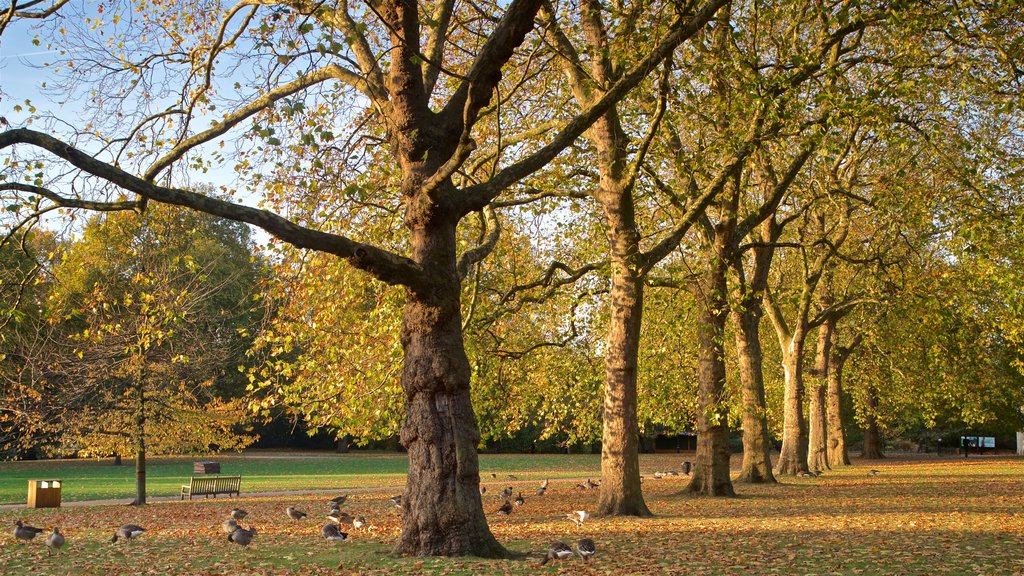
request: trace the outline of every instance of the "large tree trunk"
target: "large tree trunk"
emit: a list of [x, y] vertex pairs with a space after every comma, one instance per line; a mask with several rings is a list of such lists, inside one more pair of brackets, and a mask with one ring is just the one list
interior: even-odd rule
[[395, 552], [410, 555], [473, 555], [487, 557], [502, 557], [507, 553], [490, 532], [481, 502], [477, 446], [480, 436], [470, 397], [470, 370], [462, 339], [459, 282], [456, 270], [455, 224], [432, 222], [423, 226], [411, 225], [413, 258], [435, 276], [433, 289], [420, 293], [407, 289], [401, 334], [405, 360], [401, 379], [406, 401], [406, 417], [400, 436], [409, 458], [407, 485], [402, 499], [404, 528]]
[[[830, 373], [830, 365], [832, 342], [835, 325], [835, 319], [828, 319], [819, 327], [817, 348], [814, 368], [812, 372], [812, 380], [808, 396], [808, 469], [815, 471], [828, 469], [826, 417], [826, 390], [827, 380]], [[827, 306], [831, 300], [823, 300]]]
[[850, 461], [846, 442], [845, 425], [842, 408], [842, 373], [845, 362], [854, 347], [837, 346], [834, 351], [828, 377], [828, 384], [826, 406], [828, 445], [827, 453], [829, 466], [834, 467], [849, 465]]
[[704, 283], [695, 290], [700, 304], [697, 328], [698, 342], [698, 364], [697, 371], [699, 386], [697, 421], [697, 450], [693, 475], [686, 491], [713, 496], [735, 496], [730, 477], [730, 450], [728, 444], [728, 406], [725, 400], [725, 382], [726, 376], [724, 343], [726, 319], [728, 311], [726, 273], [728, 262], [726, 258], [726, 243], [731, 237], [731, 221], [717, 225], [713, 242], [712, 261], [709, 265]]
[[146, 417], [145, 408], [145, 388], [141, 379], [136, 384], [137, 401], [134, 422], [134, 432], [136, 476], [136, 498], [133, 504], [141, 506], [146, 504], [146, 453], [145, 430]]
[[743, 459], [741, 471], [737, 481], [751, 483], [776, 483], [772, 470], [763, 376], [763, 352], [761, 346], [759, 331], [762, 316], [761, 295], [767, 283], [767, 274], [773, 250], [769, 248], [755, 248], [754, 269], [749, 285], [740, 300], [738, 307], [732, 314], [742, 390]]
[[651, 514], [643, 498], [639, 474], [637, 400], [637, 362], [641, 323], [643, 290], [642, 281], [634, 275], [626, 262], [619, 260], [612, 263], [611, 311], [605, 362], [606, 368], [601, 463], [602, 479], [596, 513], [608, 515], [626, 515], [647, 516]]
[[807, 472], [808, 439], [803, 409], [803, 401], [804, 389], [801, 362], [804, 342], [803, 338], [792, 337], [784, 352], [783, 364], [784, 374], [784, 421], [782, 445], [775, 472], [780, 475], [796, 475]]
[[862, 454], [862, 458], [869, 459], [880, 459], [884, 458], [880, 434], [876, 416], [877, 404], [877, 393], [873, 387], [869, 386], [867, 392], [867, 402], [865, 419], [864, 438], [864, 444]]

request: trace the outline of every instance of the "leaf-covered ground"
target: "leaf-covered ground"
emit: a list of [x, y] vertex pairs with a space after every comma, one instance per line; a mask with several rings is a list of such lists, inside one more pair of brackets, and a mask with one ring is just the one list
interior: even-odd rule
[[[370, 520], [371, 530], [356, 531], [349, 541], [328, 546], [318, 535], [327, 506], [325, 496], [289, 496], [158, 503], [141, 509], [127, 506], [87, 506], [56, 509], [0, 511], [0, 525], [9, 527], [0, 550], [0, 574], [383, 574], [610, 574], [806, 574], [997, 575], [1024, 574], [1024, 460], [1015, 457], [867, 462], [815, 478], [791, 479], [777, 486], [737, 486], [740, 498], [714, 499], [679, 495], [685, 477], [645, 480], [646, 501], [657, 516], [649, 519], [591, 518], [579, 529], [563, 518], [566, 512], [593, 508], [597, 491], [577, 490], [571, 480], [552, 480], [547, 496], [532, 496], [538, 481], [549, 471], [526, 465], [520, 472], [503, 468], [495, 480], [484, 465], [485, 503], [494, 533], [506, 546], [529, 556], [516, 560], [394, 558], [389, 553], [400, 529], [400, 512], [386, 500], [394, 491], [372, 491], [353, 494], [345, 508]], [[586, 536], [597, 541], [598, 555], [586, 565], [576, 558], [538, 567], [541, 551], [553, 540], [571, 541]], [[61, 555], [49, 558], [41, 539], [19, 545], [10, 533], [18, 517], [38, 527], [61, 526], [69, 541]], [[246, 508], [260, 532], [247, 550], [228, 543], [219, 526], [227, 510], [238, 504]], [[506, 517], [493, 514], [502, 501], [496, 494], [507, 484], [522, 490], [527, 503]], [[130, 521], [150, 529], [137, 542], [110, 544], [109, 540], [115, 528]], [[679, 465], [677, 456], [656, 456], [643, 459], [644, 475]], [[312, 513], [309, 520], [294, 523], [283, 514], [288, 504]], [[868, 468], [879, 469], [879, 476], [867, 476]]]

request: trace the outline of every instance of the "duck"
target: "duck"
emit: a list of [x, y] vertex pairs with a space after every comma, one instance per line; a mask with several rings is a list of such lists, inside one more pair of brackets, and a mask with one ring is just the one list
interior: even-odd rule
[[576, 546], [576, 550], [580, 557], [585, 562], [596, 553], [596, 546], [593, 540], [588, 538], [577, 540]]
[[342, 505], [347, 501], [348, 495], [341, 495], [331, 499], [330, 501], [334, 506], [338, 507]]
[[221, 524], [222, 529], [226, 534], [230, 534], [236, 530], [240, 527], [237, 521], [233, 518], [229, 518]]
[[571, 513], [566, 513], [566, 518], [572, 521], [579, 527], [583, 525], [584, 521], [588, 519], [591, 515], [587, 512], [582, 510], [578, 510]]
[[540, 565], [544, 565], [551, 560], [559, 560], [567, 558], [573, 555], [573, 551], [566, 543], [558, 541], [552, 544], [547, 552], [545, 558], [541, 561]]
[[111, 540], [112, 543], [116, 542], [119, 538], [130, 542], [131, 540], [136, 538], [146, 532], [146, 529], [138, 525], [132, 524], [126, 524], [118, 528]]
[[233, 508], [229, 513], [230, 517], [236, 520], [241, 520], [245, 518], [248, 514], [246, 510], [239, 508]]
[[337, 524], [329, 523], [322, 526], [321, 533], [327, 542], [338, 541], [342, 541], [347, 540], [348, 534], [340, 531]]
[[508, 515], [512, 512], [513, 507], [512, 503], [507, 499], [504, 504], [498, 509], [497, 514], [502, 515]]
[[257, 529], [253, 527], [246, 529], [240, 527], [227, 536], [228, 541], [243, 546], [247, 546], [251, 543], [253, 538], [257, 533]]
[[514, 501], [515, 506], [521, 506], [525, 503], [525, 499], [523, 497], [521, 492], [520, 492], [517, 497]]
[[307, 513], [299, 511], [293, 506], [288, 506], [286, 509], [286, 513], [290, 519], [298, 521], [307, 517]]
[[19, 540], [30, 541], [38, 534], [44, 532], [44, 529], [34, 527], [30, 525], [24, 524], [21, 520], [17, 520], [12, 534]]
[[48, 553], [59, 552], [59, 549], [66, 543], [66, 539], [60, 532], [58, 527], [52, 527], [52, 533], [47, 538], [45, 542], [48, 548]]
[[501, 497], [507, 499], [511, 498], [513, 492], [513, 488], [510, 486], [506, 488], [501, 492]]

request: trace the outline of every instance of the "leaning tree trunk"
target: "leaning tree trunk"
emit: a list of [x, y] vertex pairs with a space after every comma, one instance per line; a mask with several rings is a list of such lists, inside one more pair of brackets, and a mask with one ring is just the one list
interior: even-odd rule
[[481, 503], [477, 447], [480, 436], [470, 397], [470, 370], [462, 338], [458, 275], [456, 271], [455, 225], [432, 223], [412, 228], [412, 256], [419, 264], [434, 275], [432, 290], [407, 290], [401, 332], [405, 360], [401, 380], [406, 402], [406, 418], [401, 430], [401, 442], [408, 452], [409, 468], [406, 488], [402, 500], [404, 528], [395, 552], [410, 555], [473, 555], [485, 557], [501, 557], [507, 553], [490, 532]]
[[707, 275], [703, 285], [698, 287], [699, 314], [697, 326], [698, 346], [698, 362], [697, 373], [699, 385], [697, 420], [697, 450], [693, 475], [686, 491], [713, 496], [734, 496], [735, 492], [730, 479], [730, 450], [728, 444], [728, 408], [725, 398], [725, 384], [726, 376], [724, 342], [728, 305], [726, 299], [727, 284], [726, 277], [725, 241], [729, 232], [727, 224], [719, 224], [716, 228], [712, 253], [714, 261], [708, 266]]
[[[808, 396], [808, 470], [819, 470], [828, 469], [826, 414], [826, 388], [830, 370], [831, 348], [835, 325], [835, 319], [828, 319], [819, 327], [817, 349], [811, 384]], [[825, 300], [827, 306], [831, 301]]]
[[865, 419], [864, 438], [864, 444], [862, 454], [862, 458], [869, 459], [881, 459], [885, 457], [882, 451], [881, 439], [876, 414], [877, 407], [878, 403], [877, 398], [877, 393], [874, 388], [869, 386], [867, 392], [867, 402]]
[[800, 364], [803, 348], [803, 338], [792, 337], [784, 353], [783, 365], [784, 373], [784, 420], [782, 445], [775, 473], [781, 475], [796, 475], [807, 472], [808, 439], [806, 429], [806, 422], [803, 411], [803, 400], [804, 390], [802, 370]]
[[767, 283], [767, 276], [773, 248], [754, 248], [754, 269], [750, 282], [739, 303], [738, 309], [731, 314], [734, 327], [740, 378], [742, 389], [743, 460], [740, 474], [737, 481], [751, 483], [775, 483], [770, 456], [770, 443], [767, 421], [767, 414], [763, 376], [763, 351], [761, 347], [759, 330], [763, 313], [760, 296]]
[[146, 504], [146, 453], [145, 430], [146, 417], [145, 408], [145, 388], [141, 377], [136, 384], [137, 401], [134, 422], [135, 463], [136, 479], [136, 498], [133, 504], [141, 506]]
[[827, 450], [829, 467], [834, 467], [850, 465], [848, 450], [846, 440], [845, 425], [842, 408], [842, 373], [845, 362], [853, 348], [837, 346], [833, 354], [828, 379], [826, 407], [828, 446]]

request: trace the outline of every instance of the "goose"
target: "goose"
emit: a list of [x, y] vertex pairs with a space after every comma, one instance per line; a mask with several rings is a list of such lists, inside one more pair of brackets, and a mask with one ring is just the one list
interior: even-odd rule
[[517, 497], [514, 501], [515, 506], [521, 506], [525, 503], [525, 499], [523, 497], [521, 492], [520, 492]]
[[340, 531], [338, 525], [332, 523], [328, 523], [323, 526], [320, 532], [327, 542], [338, 541], [343, 541], [348, 538], [348, 534]]
[[513, 492], [513, 488], [510, 486], [506, 488], [501, 492], [501, 497], [507, 499], [511, 498]]
[[482, 496], [486, 494], [486, 490], [487, 490], [486, 486], [481, 486], [480, 491], [480, 493]]
[[390, 498], [389, 499], [397, 508], [401, 508], [402, 506], [401, 501], [402, 503], [402, 497], [401, 495], [397, 495]]
[[880, 471], [878, 470], [872, 469], [866, 474], [869, 476], [876, 476], [880, 474]]
[[64, 536], [60, 532], [58, 527], [53, 527], [52, 532], [47, 538], [45, 542], [48, 548], [48, 554], [59, 551], [60, 548], [65, 544], [66, 540]]
[[354, 518], [346, 512], [336, 511], [328, 515], [327, 518], [333, 522], [337, 524], [342, 524], [353, 525]]
[[593, 482], [590, 478], [588, 478], [585, 484], [586, 488], [590, 489], [594, 489], [598, 487], [601, 484]]
[[24, 524], [21, 520], [17, 520], [15, 524], [15, 528], [13, 531], [13, 535], [19, 540], [30, 541], [38, 534], [44, 532], [44, 529], [34, 527], [30, 525]]
[[339, 506], [344, 505], [348, 497], [348, 495], [341, 495], [329, 500], [335, 506]]
[[497, 478], [497, 474], [493, 472], [489, 474], [493, 480]]
[[538, 496], [542, 496], [545, 494], [546, 488], [543, 486], [541, 486], [537, 489], [536, 494]]
[[234, 508], [228, 513], [232, 518], [236, 520], [241, 520], [245, 518], [248, 514], [246, 510], [239, 508]]
[[307, 514], [304, 512], [298, 511], [294, 506], [289, 506], [286, 508], [286, 512], [289, 518], [297, 521], [306, 518]]
[[251, 542], [253, 538], [257, 533], [257, 530], [254, 526], [247, 530], [240, 527], [227, 536], [228, 541], [243, 546], [248, 546]]
[[567, 558], [573, 555], [572, 549], [566, 544], [562, 542], [555, 542], [550, 547], [545, 557], [540, 564], [543, 565], [552, 560], [559, 560]]
[[227, 534], [230, 534], [241, 527], [234, 518], [229, 518], [223, 522], [221, 526], [223, 531]]
[[550, 480], [546, 479], [541, 483], [540, 488], [541, 488], [546, 490], [548, 486]]
[[579, 540], [576, 544], [576, 551], [585, 563], [591, 555], [592, 557], [596, 552], [596, 547], [594, 541], [588, 538], [584, 538]]
[[588, 519], [591, 515], [587, 512], [582, 510], [578, 510], [571, 513], [566, 513], [566, 518], [572, 521], [579, 527], [583, 525], [584, 521]]
[[502, 515], [508, 515], [512, 512], [513, 507], [512, 503], [507, 499], [504, 504], [498, 509], [497, 514]]
[[362, 516], [358, 516], [353, 520], [352, 524], [354, 528], [359, 529], [363, 528], [363, 527], [367, 526], [366, 519]]
[[146, 532], [146, 529], [138, 525], [132, 524], [126, 524], [118, 528], [111, 540], [112, 544], [120, 538], [129, 542]]

